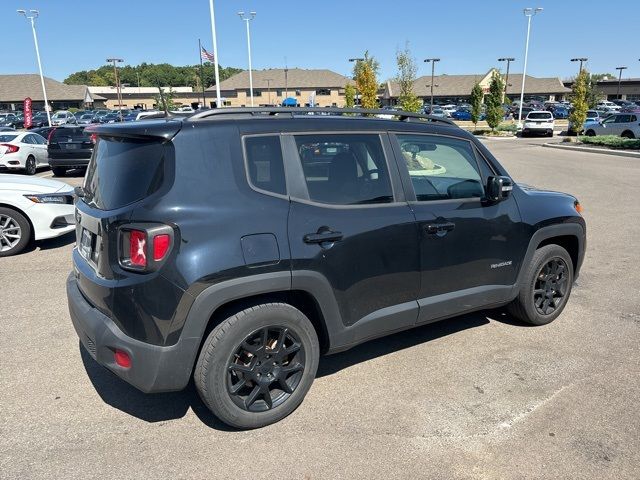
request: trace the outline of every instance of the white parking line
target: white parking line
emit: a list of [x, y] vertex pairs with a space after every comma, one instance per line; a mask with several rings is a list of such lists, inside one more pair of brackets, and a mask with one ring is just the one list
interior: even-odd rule
[[53, 177], [53, 173], [50, 171], [47, 171], [39, 173], [38, 172], [37, 176], [43, 178], [48, 178]]

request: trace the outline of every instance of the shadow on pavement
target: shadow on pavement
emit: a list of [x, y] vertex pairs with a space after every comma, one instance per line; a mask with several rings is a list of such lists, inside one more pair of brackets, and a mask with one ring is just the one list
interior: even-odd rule
[[21, 254], [25, 254], [31, 252], [35, 250], [49, 250], [66, 246], [75, 242], [76, 238], [75, 235], [75, 231], [71, 231], [59, 237], [43, 240], [35, 241], [31, 241]]
[[[79, 346], [82, 362], [93, 386], [104, 402], [128, 414], [147, 422], [158, 422], [182, 418], [190, 408], [203, 423], [211, 428], [224, 431], [237, 431], [218, 420], [208, 409], [199, 397], [192, 380], [182, 392], [146, 394], [139, 391], [96, 362], [79, 342]], [[520, 326], [524, 325], [499, 309], [469, 314], [405, 331], [365, 343], [344, 352], [321, 357], [317, 377], [328, 376], [359, 363], [465, 330], [482, 326], [490, 322], [489, 318], [505, 323]]]

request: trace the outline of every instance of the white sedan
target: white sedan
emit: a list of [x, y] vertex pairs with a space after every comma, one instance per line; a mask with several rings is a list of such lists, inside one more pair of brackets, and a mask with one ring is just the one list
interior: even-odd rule
[[25, 132], [0, 132], [0, 172], [21, 170], [25, 170], [28, 175], [32, 175], [36, 173], [38, 167], [48, 166], [48, 161], [47, 140], [43, 137], [35, 133]]
[[65, 183], [37, 177], [30, 178], [19, 175], [0, 175], [0, 257], [13, 255], [19, 253], [33, 240], [41, 240], [60, 236], [75, 230], [74, 199], [74, 193], [72, 187]]

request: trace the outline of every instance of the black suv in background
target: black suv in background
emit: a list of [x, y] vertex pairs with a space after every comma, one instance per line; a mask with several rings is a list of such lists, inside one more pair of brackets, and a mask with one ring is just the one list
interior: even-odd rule
[[64, 176], [67, 170], [74, 168], [86, 168], [92, 155], [96, 137], [85, 130], [85, 126], [59, 126], [50, 131], [48, 138], [48, 146], [49, 164], [55, 176]]
[[375, 117], [389, 112], [380, 110], [246, 108], [207, 110], [187, 117], [90, 127], [99, 138], [77, 201], [77, 246], [73, 251], [74, 268], [66, 283], [71, 319], [85, 349], [101, 364], [145, 393], [184, 389], [192, 375], [202, 400], [222, 421], [239, 428], [261, 427], [284, 418], [302, 402], [314, 379], [320, 354], [341, 351], [377, 337], [484, 308], [505, 306], [520, 320], [541, 326], [554, 320], [566, 305], [585, 251], [585, 226], [578, 201], [570, 195], [514, 184], [506, 171], [478, 139], [444, 119], [397, 111], [395, 119]]

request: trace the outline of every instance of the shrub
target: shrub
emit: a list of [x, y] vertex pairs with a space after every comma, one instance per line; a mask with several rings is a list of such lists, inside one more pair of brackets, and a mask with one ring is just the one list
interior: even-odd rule
[[605, 146], [614, 149], [640, 149], [640, 139], [628, 139], [613, 135], [605, 135], [603, 136], [592, 136], [594, 137], [585, 136], [579, 137], [579, 141], [588, 145]]

